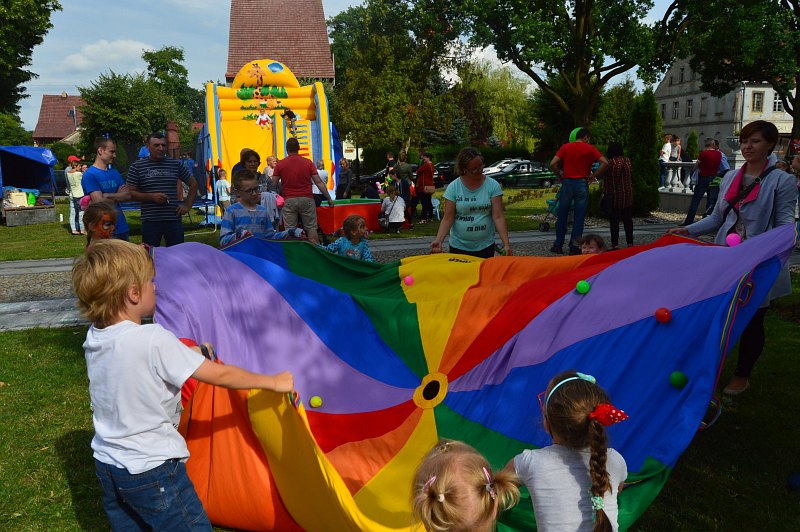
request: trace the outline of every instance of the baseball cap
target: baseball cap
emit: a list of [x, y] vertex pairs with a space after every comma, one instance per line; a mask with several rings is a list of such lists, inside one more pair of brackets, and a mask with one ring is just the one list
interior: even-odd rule
[[70, 155], [67, 159], [68, 162], [75, 162], [80, 161], [80, 158], [74, 155]]

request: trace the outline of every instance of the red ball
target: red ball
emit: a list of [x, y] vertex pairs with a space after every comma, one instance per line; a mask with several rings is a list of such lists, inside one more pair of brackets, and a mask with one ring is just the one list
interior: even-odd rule
[[655, 315], [656, 320], [661, 323], [666, 323], [670, 322], [672, 317], [671, 312], [669, 309], [663, 307], [656, 310]]

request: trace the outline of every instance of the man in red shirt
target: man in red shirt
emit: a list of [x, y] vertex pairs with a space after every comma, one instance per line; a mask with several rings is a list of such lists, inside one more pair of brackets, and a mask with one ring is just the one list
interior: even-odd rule
[[290, 230], [298, 227], [298, 217], [301, 221], [310, 242], [318, 244], [316, 208], [312, 192], [312, 180], [327, 199], [329, 205], [333, 207], [334, 203], [326, 186], [318, 175], [315, 164], [299, 155], [299, 141], [293, 137], [286, 141], [287, 157], [278, 162], [273, 171], [272, 179], [275, 187], [282, 182], [282, 195], [286, 201], [282, 211], [285, 230]]
[[[570, 255], [582, 254], [580, 244], [582, 236], [588, 200], [588, 179], [593, 181], [604, 172], [608, 164], [606, 159], [593, 145], [589, 144], [589, 129], [581, 128], [576, 135], [576, 141], [562, 145], [552, 160], [550, 165], [554, 172], [562, 177], [559, 200], [558, 216], [556, 226], [556, 239], [550, 251], [557, 254], [563, 254], [563, 246], [566, 233], [569, 210], [574, 202], [574, 220], [569, 245]], [[592, 173], [592, 165], [599, 160], [600, 166]]]
[[[686, 226], [692, 224], [699, 205], [703, 197], [709, 190], [709, 185], [716, 177], [719, 170], [722, 158], [722, 154], [719, 150], [715, 149], [715, 143], [713, 138], [705, 138], [704, 150], [700, 152], [695, 166], [698, 170], [698, 181], [694, 188], [693, 195], [686, 218], [681, 226]], [[707, 203], [711, 201], [710, 193]]]

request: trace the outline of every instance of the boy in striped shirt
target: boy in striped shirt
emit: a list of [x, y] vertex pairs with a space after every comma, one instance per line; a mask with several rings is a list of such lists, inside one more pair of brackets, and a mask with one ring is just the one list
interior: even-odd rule
[[220, 245], [226, 245], [245, 236], [251, 236], [268, 239], [307, 239], [305, 232], [301, 229], [297, 228], [287, 231], [275, 231], [272, 226], [272, 220], [268, 218], [268, 210], [259, 203], [261, 195], [258, 179], [254, 172], [247, 170], [240, 170], [233, 176], [233, 187], [237, 192], [239, 200], [225, 210], [220, 231]]

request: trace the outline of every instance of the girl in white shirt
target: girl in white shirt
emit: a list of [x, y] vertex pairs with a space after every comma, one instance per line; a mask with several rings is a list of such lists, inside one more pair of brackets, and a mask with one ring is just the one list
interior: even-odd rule
[[557, 374], [550, 382], [546, 391], [538, 396], [546, 430], [552, 437], [553, 445], [539, 449], [527, 450], [513, 458], [505, 469], [516, 472], [531, 494], [537, 526], [539, 532], [558, 531], [578, 531], [609, 532], [618, 530], [618, 514], [617, 497], [627, 476], [627, 468], [624, 458], [615, 450], [607, 447], [606, 427], [628, 418], [624, 412], [612, 406], [606, 393], [596, 382], [592, 376], [573, 371]]

